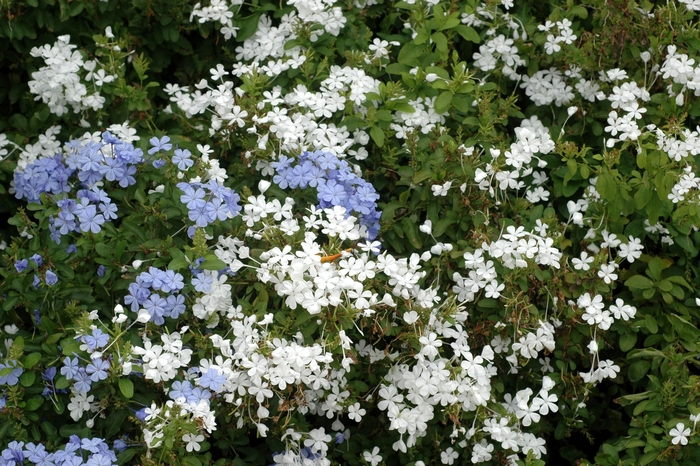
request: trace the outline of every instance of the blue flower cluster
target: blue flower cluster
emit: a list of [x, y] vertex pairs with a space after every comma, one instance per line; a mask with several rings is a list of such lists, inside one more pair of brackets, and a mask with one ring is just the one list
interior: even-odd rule
[[296, 160], [282, 156], [275, 162], [271, 164], [277, 173], [272, 180], [282, 189], [291, 188], [304, 188], [309, 187], [316, 188], [319, 207], [324, 209], [335, 206], [344, 206], [348, 215], [353, 215], [358, 218], [360, 225], [367, 228], [367, 239], [372, 240], [378, 235], [381, 212], [377, 210], [377, 202], [379, 196], [372, 185], [354, 173], [347, 162], [330, 153], [322, 151], [305, 152]]
[[[158, 325], [162, 325], [165, 317], [177, 318], [185, 312], [185, 297], [179, 293], [184, 287], [184, 276], [171, 270], [164, 271], [150, 266], [148, 272], [143, 272], [136, 277], [136, 281], [129, 286], [129, 292], [124, 299], [125, 304], [130, 307], [133, 312], [138, 312], [142, 307], [149, 313], [151, 321]], [[158, 292], [165, 293], [165, 297]]]
[[41, 444], [28, 443], [13, 441], [2, 452], [0, 458], [0, 466], [6, 466], [25, 465], [27, 461], [31, 464], [46, 466], [109, 466], [117, 464], [117, 457], [104, 440], [99, 438], [82, 439], [76, 435], [72, 435], [63, 450], [50, 453], [46, 450], [45, 446]]
[[231, 189], [219, 184], [214, 179], [206, 183], [193, 182], [193, 183], [180, 182], [176, 186], [185, 193], [180, 197], [181, 202], [188, 208], [188, 217], [192, 221], [199, 227], [205, 227], [209, 224], [219, 220], [223, 221], [231, 216], [236, 216], [242, 210], [239, 204], [240, 196]]
[[108, 376], [111, 363], [109, 359], [96, 358], [91, 360], [85, 368], [80, 365], [80, 361], [77, 357], [71, 358], [67, 356], [64, 360], [64, 365], [61, 369], [61, 374], [65, 376], [67, 380], [73, 380], [75, 389], [86, 393], [90, 391], [92, 382], [97, 382], [101, 380], [105, 380]]
[[[58, 276], [49, 268], [44, 267], [45, 271], [44, 274], [44, 280], [47, 285], [52, 286], [58, 282]], [[28, 259], [22, 259], [15, 262], [15, 268], [19, 274], [23, 272], [30, 266]], [[39, 254], [35, 254], [29, 258], [35, 264], [36, 272], [41, 273], [42, 270], [43, 260]], [[40, 276], [35, 273], [34, 275], [33, 284], [36, 290], [41, 282]]]
[[199, 387], [195, 387], [188, 381], [175, 381], [172, 385], [169, 394], [171, 399], [176, 400], [184, 398], [188, 404], [197, 405], [201, 400], [205, 400], [208, 404], [212, 394], [210, 391]]
[[[53, 196], [60, 210], [57, 215], [50, 218], [51, 238], [59, 244], [62, 236], [72, 232], [85, 232], [100, 233], [103, 223], [117, 218], [117, 208], [105, 191], [97, 187], [96, 183], [103, 181], [116, 182], [123, 188], [135, 184], [136, 165], [144, 161], [143, 152], [129, 143], [123, 142], [106, 131], [102, 135], [102, 142], [91, 141], [84, 145], [74, 140], [67, 144], [69, 151], [67, 155], [59, 154], [52, 157], [41, 158], [30, 164], [23, 171], [17, 170], [14, 175], [14, 188], [18, 199], [26, 198], [28, 202], [41, 203], [41, 194], [45, 193]], [[74, 198], [68, 196], [75, 184], [79, 188]], [[69, 182], [73, 176], [77, 178], [77, 183]]]

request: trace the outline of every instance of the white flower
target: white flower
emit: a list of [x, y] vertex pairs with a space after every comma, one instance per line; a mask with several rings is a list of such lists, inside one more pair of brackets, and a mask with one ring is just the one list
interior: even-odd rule
[[580, 270], [587, 271], [590, 269], [590, 263], [594, 262], [594, 257], [588, 255], [588, 253], [582, 250], [580, 258], [573, 258], [572, 261], [576, 270]]
[[188, 433], [182, 436], [183, 441], [187, 442], [186, 449], [189, 452], [196, 451], [200, 451], [201, 447], [199, 443], [204, 441], [204, 436], [200, 434], [201, 435], [192, 435]]
[[616, 263], [613, 262], [608, 264], [602, 264], [600, 269], [597, 274], [601, 278], [603, 279], [606, 284], [610, 284], [618, 278], [618, 274], [614, 273], [617, 267]]
[[672, 438], [672, 443], [675, 445], [681, 444], [682, 445], [688, 445], [688, 437], [691, 432], [691, 428], [685, 428], [683, 423], [679, 422], [675, 427], [670, 430], [669, 434]]
[[458, 454], [452, 447], [448, 447], [445, 451], [441, 452], [441, 462], [444, 464], [448, 465], [452, 465], [459, 455]]
[[380, 448], [375, 446], [372, 451], [371, 454], [369, 451], [365, 451], [363, 454], [365, 461], [367, 461], [372, 466], [376, 466], [382, 461], [382, 457], [383, 456], [379, 455]]

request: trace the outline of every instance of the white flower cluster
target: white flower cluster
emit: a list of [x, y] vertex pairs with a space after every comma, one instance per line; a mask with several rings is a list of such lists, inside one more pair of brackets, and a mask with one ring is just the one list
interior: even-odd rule
[[[441, 299], [433, 291], [421, 289], [417, 284], [424, 275], [420, 270], [422, 261], [429, 259], [430, 255], [423, 258], [416, 254], [408, 258], [397, 259], [386, 253], [381, 253], [374, 261], [365, 251], [353, 255], [346, 251], [333, 255], [323, 255], [322, 246], [317, 242], [319, 233], [342, 240], [357, 241], [361, 236], [361, 231], [352, 216], [346, 218], [344, 207], [337, 206], [332, 209], [318, 210], [310, 206], [308, 215], [303, 218], [307, 232], [299, 248], [295, 250], [289, 245], [281, 249], [276, 247], [262, 253], [257, 260], [250, 257], [248, 248], [241, 246], [242, 242], [234, 238], [219, 238], [216, 248], [217, 257], [229, 265], [233, 272], [244, 266], [255, 268], [260, 282], [274, 284], [276, 293], [285, 299], [285, 304], [293, 310], [300, 306], [312, 315], [337, 306], [349, 306], [369, 316], [375, 312], [374, 307], [394, 306], [394, 302], [391, 294], [380, 295], [365, 287], [365, 282], [369, 282], [379, 274], [383, 274], [394, 297], [414, 299], [424, 308], [430, 308]], [[246, 236], [262, 238], [272, 229], [291, 236], [299, 229], [290, 209], [282, 209], [273, 202], [266, 202], [264, 196], [251, 197], [245, 206], [243, 218], [250, 227]], [[279, 224], [268, 225], [262, 219], [271, 220]], [[293, 201], [289, 199], [287, 205], [291, 207]], [[272, 218], [267, 218], [268, 212]]]
[[[457, 322], [453, 324], [441, 318], [434, 309], [427, 320], [423, 335], [418, 339], [422, 349], [415, 357], [417, 362], [414, 366], [401, 362], [392, 366], [379, 391], [379, 409], [387, 411], [390, 422], [390, 429], [398, 432], [402, 436], [392, 447], [403, 452], [416, 444], [417, 439], [424, 436], [427, 432], [428, 422], [434, 418], [434, 406], [458, 405], [464, 411], [474, 411], [480, 406], [484, 406], [491, 398], [491, 377], [496, 375], [496, 367], [492, 365], [494, 353], [487, 345], [482, 351], [481, 355], [474, 356], [470, 351], [466, 330], [463, 325], [467, 313], [458, 312], [453, 316]], [[449, 339], [455, 355], [450, 359], [443, 357], [439, 351]]]
[[[76, 50], [77, 46], [70, 44], [70, 35], [63, 35], [58, 37], [56, 42], [51, 47], [47, 44], [41, 47], [33, 47], [30, 53], [34, 57], [41, 57], [46, 64], [31, 75], [33, 79], [28, 82], [30, 92], [37, 96], [34, 100], [41, 100], [48, 105], [51, 112], [59, 116], [63, 115], [72, 107], [74, 113], [79, 113], [89, 109], [98, 110], [102, 108], [106, 99], [100, 95], [97, 88], [116, 79], [116, 76], [107, 74], [104, 67], [96, 60], [85, 60], [80, 52]], [[91, 82], [93, 86], [93, 93], [89, 93], [87, 86]]]
[[516, 71], [517, 67], [526, 65], [525, 60], [520, 57], [514, 40], [502, 34], [487, 41], [479, 47], [479, 52], [476, 52], [473, 57], [475, 66], [485, 72], [493, 71], [497, 67], [501, 61], [502, 71], [504, 75], [513, 80], [517, 80], [520, 76]]
[[[542, 416], [559, 411], [556, 403], [558, 399], [557, 395], [550, 392], [555, 387], [555, 383], [549, 376], [543, 376], [542, 387], [537, 395], [532, 398], [533, 390], [529, 388], [518, 391], [514, 397], [510, 394], [505, 394], [503, 405], [507, 412], [515, 415], [522, 425], [526, 427], [538, 422]], [[492, 440], [499, 442], [504, 449], [509, 449], [515, 452], [520, 452], [527, 455], [531, 450], [537, 459], [546, 452], [545, 440], [528, 433], [524, 433], [517, 427], [510, 426], [508, 418], [504, 417], [493, 417], [486, 420], [482, 431], [488, 434]], [[481, 448], [475, 450], [475, 454], [479, 456], [479, 462], [488, 461], [491, 455], [483, 450], [489, 450], [482, 441]]]
[[526, 76], [522, 76], [522, 83], [520, 86], [524, 89], [526, 94], [536, 105], [543, 106], [553, 104], [559, 107], [570, 104], [575, 97], [572, 86], [568, 85], [563, 74], [557, 69], [552, 67], [548, 70], [540, 70], [530, 77]]
[[[160, 338], [163, 344], [153, 344], [151, 340], [146, 337], [143, 340], [143, 347], [135, 345], [131, 348], [134, 354], [141, 356], [142, 373], [146, 379], [155, 381], [155, 383], [166, 382], [173, 379], [178, 373], [178, 368], [187, 368], [191, 360], [192, 350], [183, 348], [183, 343], [179, 332], [175, 332], [171, 334], [161, 334]], [[123, 365], [123, 375], [128, 375], [132, 372], [133, 363], [126, 361]]]
[[[263, 98], [257, 107], [257, 112], [252, 115], [238, 105], [238, 100], [246, 94], [239, 88], [235, 88], [232, 81], [222, 81], [215, 89], [205, 80], [200, 81], [195, 92], [191, 93], [187, 87], [169, 84], [166, 88], [173, 102], [189, 116], [211, 112], [210, 135], [229, 136], [235, 128], [245, 128], [249, 133], [260, 134], [258, 149], [266, 151], [272, 135], [276, 139], [283, 154], [295, 155], [305, 150], [322, 150], [341, 156], [347, 153], [361, 160], [368, 155], [363, 146], [353, 151], [349, 148], [356, 144], [366, 145], [369, 139], [364, 131], [357, 131], [353, 138], [344, 127], [338, 128], [332, 123], [319, 123], [318, 121], [345, 110], [346, 106], [352, 104], [356, 112], [364, 113], [368, 110], [362, 105], [366, 100], [366, 95], [371, 92], [378, 93], [379, 82], [360, 69], [345, 67], [331, 66], [329, 77], [322, 81], [318, 92], [313, 92], [300, 85], [283, 97], [278, 87], [263, 92]], [[229, 73], [219, 65], [211, 70], [212, 77], [216, 82]]]
[[[565, 18], [564, 19], [555, 23], [548, 21], [543, 25], [538, 26], [538, 30], [549, 33], [544, 45], [546, 53], [550, 55], [561, 50], [561, 43], [564, 43], [568, 45], [572, 44], [577, 38], [572, 29], [571, 30], [572, 22]], [[559, 31], [556, 36], [551, 33], [555, 27]]]
[[232, 7], [243, 5], [243, 0], [228, 0], [228, 4], [226, 0], [211, 0], [210, 6], [204, 7], [199, 3], [196, 4], [191, 12], [190, 21], [197, 17], [199, 23], [212, 22], [218, 22], [221, 24], [220, 31], [224, 36], [226, 40], [236, 37], [239, 28], [233, 26], [232, 20], [234, 13], [230, 11]]
[[[202, 400], [196, 405], [192, 405], [184, 404], [179, 401], [168, 400], [164, 405], [160, 406], [154, 403], [149, 407], [145, 407], [145, 415], [143, 431], [143, 439], [146, 445], [150, 449], [154, 449], [160, 447], [165, 439], [166, 431], [171, 423], [176, 424], [183, 421], [188, 424], [195, 424], [195, 419], [197, 424], [210, 433], [216, 429], [215, 413], [210, 410], [208, 401]], [[199, 450], [199, 446], [194, 447], [191, 443], [204, 440], [204, 436], [192, 436], [185, 434], [185, 441], [189, 441], [188, 451], [194, 449]], [[169, 431], [168, 434], [172, 435]]]
[[390, 128], [396, 132], [396, 137], [400, 139], [405, 139], [408, 133], [415, 131], [419, 131], [423, 134], [427, 134], [435, 128], [437, 124], [444, 124], [445, 120], [445, 114], [439, 114], [435, 112], [434, 107], [435, 98], [424, 97], [420, 97], [408, 103], [416, 110], [410, 113], [398, 111], [393, 115], [394, 122], [390, 124]]
[[[524, 178], [528, 176], [533, 176], [526, 193], [526, 198], [533, 203], [548, 200], [550, 193], [543, 186], [548, 179], [546, 173], [534, 169], [546, 167], [546, 162], [535, 154], [548, 154], [554, 150], [554, 143], [547, 129], [536, 117], [521, 121], [521, 126], [515, 129], [516, 141], [511, 144], [509, 149], [502, 154], [500, 150], [493, 148], [489, 149], [491, 160], [485, 167], [476, 169], [474, 181], [478, 184], [480, 190], [489, 192], [492, 197], [496, 198], [508, 189], [520, 190], [526, 186]], [[506, 169], [502, 167], [509, 167], [512, 169]]]
[[[479, 47], [479, 51], [473, 55], [474, 65], [481, 70], [488, 73], [499, 68], [503, 75], [513, 80], [518, 80], [521, 76], [516, 70], [518, 66], [523, 66], [527, 63], [519, 56], [515, 41], [521, 39], [525, 41], [527, 34], [521, 22], [515, 17], [506, 12], [501, 12], [495, 3], [490, 10], [483, 3], [476, 7], [476, 12], [471, 14], [462, 13], [461, 22], [469, 26], [479, 27], [488, 26], [486, 33], [491, 38]], [[502, 3], [506, 10], [512, 6], [512, 2], [508, 0]], [[507, 35], [497, 33], [498, 27], [505, 27]]]
[[681, 90], [677, 93], [673, 90], [672, 85], [668, 87], [669, 96], [676, 96], [676, 104], [680, 106], [684, 104], [684, 93], [686, 89], [694, 91], [695, 97], [700, 96], [700, 65], [694, 66], [696, 61], [685, 54], [677, 53], [677, 48], [674, 44], [667, 47], [667, 55], [665, 60], [657, 74], [662, 76], [663, 80], [671, 78], [673, 82], [682, 85]]

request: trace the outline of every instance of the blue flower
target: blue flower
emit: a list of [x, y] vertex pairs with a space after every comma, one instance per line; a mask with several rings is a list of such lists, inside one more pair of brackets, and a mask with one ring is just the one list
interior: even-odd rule
[[217, 219], [221, 221], [226, 220], [228, 217], [229, 210], [227, 205], [223, 203], [219, 198], [216, 198], [211, 201], [206, 203], [205, 207], [207, 215], [213, 221]]
[[192, 286], [194, 286], [195, 290], [200, 292], [209, 293], [211, 290], [211, 286], [213, 283], [213, 277], [209, 275], [202, 273], [198, 273], [191, 281]]
[[48, 271], [47, 269], [45, 276], [45, 280], [47, 285], [51, 286], [55, 285], [58, 281], [58, 278], [56, 274], [49, 269]]
[[218, 392], [226, 381], [225, 375], [218, 370], [214, 368], [210, 368], [207, 372], [203, 374], [199, 381], [199, 383], [202, 387], [209, 388], [213, 391]]
[[186, 170], [195, 164], [191, 159], [191, 151], [184, 149], [185, 150], [177, 148], [174, 152], [172, 159], [173, 164], [176, 164], [180, 170]]
[[76, 244], [70, 244], [66, 250], [66, 253], [71, 254], [69, 253], [73, 253], [77, 251], [77, 247]]
[[167, 151], [172, 148], [172, 144], [169, 143], [170, 139], [168, 136], [164, 136], [160, 139], [154, 137], [149, 140], [149, 143], [153, 146], [147, 151], [150, 155], [154, 154], [160, 151]]
[[6, 384], [10, 386], [13, 386], [17, 384], [19, 380], [19, 378], [23, 372], [23, 368], [18, 366], [18, 362], [15, 360], [9, 360], [5, 363], [0, 365], [0, 384]]
[[105, 274], [105, 269], [104, 265], [100, 265], [97, 270], [97, 273], [98, 277], [103, 278]]
[[167, 270], [165, 273], [165, 277], [163, 280], [163, 291], [167, 291], [165, 289], [166, 285], [169, 291], [173, 291], [182, 290], [184, 287], [184, 277], [179, 273], [177, 273], [171, 270]]
[[6, 449], [2, 453], [2, 458], [8, 461], [13, 462], [19, 463], [20, 465], [24, 464], [24, 460], [25, 458], [23, 448], [25, 443], [23, 442], [12, 441], [14, 442], [10, 442]]
[[38, 309], [35, 309], [34, 312], [34, 314], [36, 325], [40, 325], [41, 324], [41, 320], [40, 313]]
[[73, 379], [75, 382], [75, 389], [81, 392], [89, 392], [91, 388], [92, 381], [90, 376], [85, 369], [81, 368], [75, 375]]
[[90, 377], [93, 382], [97, 382], [101, 380], [105, 380], [108, 376], [108, 372], [110, 367], [110, 360], [96, 359], [89, 363], [86, 368], [86, 372]]
[[180, 295], [171, 295], [167, 297], [167, 304], [168, 312], [163, 315], [173, 318], [177, 318], [181, 315], [186, 311], [186, 307], [184, 303], [184, 296]]
[[92, 335], [84, 335], [81, 337], [83, 342], [87, 345], [90, 351], [94, 351], [107, 345], [109, 341], [109, 335], [105, 334], [102, 330], [98, 329], [93, 329]]
[[63, 362], [64, 366], [61, 368], [60, 373], [65, 376], [69, 380], [73, 380], [78, 373], [80, 369], [79, 361], [77, 357], [72, 359], [70, 357], [66, 357]]
[[207, 390], [200, 387], [194, 387], [192, 392], [187, 398], [187, 403], [196, 405], [202, 400], [208, 401], [211, 397], [211, 392]]
[[95, 235], [101, 231], [101, 225], [106, 221], [103, 215], [97, 213], [97, 207], [94, 205], [87, 205], [81, 212], [78, 216], [78, 220], [80, 221], [80, 229], [84, 232], [92, 231]]
[[164, 318], [165, 308], [168, 304], [166, 300], [156, 293], [152, 293], [143, 305], [143, 306], [148, 312], [151, 316], [151, 321], [158, 325], [162, 325], [164, 322]]
[[128, 444], [123, 440], [122, 439], [118, 439], [113, 442], [113, 446], [116, 451], [120, 452], [120, 453], [124, 451], [128, 448]]
[[100, 210], [104, 216], [108, 220], [113, 219], [117, 219], [118, 217], [116, 213], [118, 209], [116, 205], [110, 201], [106, 203], [100, 203], [99, 206]]
[[203, 207], [205, 204], [204, 197], [206, 196], [206, 192], [200, 188], [195, 189], [191, 186], [186, 183], [178, 183], [177, 187], [185, 193], [185, 194], [180, 197], [180, 201], [187, 206], [188, 209], [194, 209]]
[[188, 381], [175, 381], [172, 385], [169, 394], [170, 398], [174, 400], [179, 398], [183, 398], [187, 399], [192, 393], [193, 388], [192, 384]]
[[135, 412], [135, 416], [142, 422], [145, 422], [145, 420], [147, 416], [146, 412], [146, 408], [141, 408], [141, 409]]
[[35, 254], [30, 257], [30, 258], [36, 265], [37, 267], [41, 267], [41, 266], [43, 262], [42, 258], [39, 254]]
[[28, 260], [26, 259], [22, 259], [20, 260], [15, 262], [15, 267], [18, 273], [22, 273], [28, 266]]
[[35, 274], [34, 273], [33, 284], [34, 288], [37, 289], [38, 289], [39, 285], [41, 282], [41, 280], [39, 276]]

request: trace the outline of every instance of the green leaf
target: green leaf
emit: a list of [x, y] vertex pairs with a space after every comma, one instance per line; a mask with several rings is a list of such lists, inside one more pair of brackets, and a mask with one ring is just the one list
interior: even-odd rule
[[451, 15], [451, 16], [447, 18], [445, 22], [439, 28], [440, 31], [448, 29], [451, 29], [460, 24], [460, 19], [453, 15]]
[[27, 356], [26, 357], [22, 365], [26, 369], [30, 369], [40, 361], [42, 356], [41, 353], [37, 352], [33, 352]]
[[438, 51], [445, 52], [447, 51], [447, 39], [443, 33], [441, 32], [436, 32], [431, 35], [431, 38], [434, 42]]
[[20, 377], [20, 382], [23, 387], [30, 387], [34, 382], [36, 378], [36, 373], [34, 372], [24, 372]]
[[411, 245], [417, 249], [422, 249], [422, 242], [420, 237], [417, 223], [408, 217], [404, 217], [401, 222], [401, 225]]
[[653, 191], [641, 184], [634, 196], [634, 200], [636, 209], [640, 210], [644, 208], [651, 200], [653, 193]]
[[454, 28], [458, 34], [466, 40], [471, 42], [478, 43], [481, 41], [479, 34], [472, 27], [464, 25], [459, 25]]
[[205, 270], [211, 270], [216, 271], [224, 269], [227, 267], [227, 264], [222, 261], [215, 256], [207, 255], [204, 262], [199, 267]]
[[441, 93], [435, 101], [434, 106], [436, 113], [441, 114], [446, 112], [449, 110], [454, 94], [450, 91], [446, 91]]
[[641, 275], [635, 275], [625, 281], [624, 285], [631, 289], [637, 289], [641, 290], [650, 288], [653, 286], [653, 282], [649, 279]]
[[651, 366], [649, 362], [645, 360], [636, 361], [629, 366], [628, 373], [629, 380], [633, 382], [636, 382], [642, 379], [647, 373]]
[[44, 403], [44, 399], [42, 396], [38, 396], [29, 399], [26, 404], [26, 409], [29, 411], [34, 411], [38, 409]]
[[576, 6], [572, 6], [569, 10], [569, 14], [570, 13], [582, 19], [586, 19], [588, 17], [588, 13], [587, 9], [583, 6], [579, 5], [574, 5]]
[[126, 378], [120, 378], [118, 382], [119, 387], [120, 391], [125, 398], [129, 399], [133, 397], [134, 393], [134, 387], [133, 383], [130, 379]]
[[619, 344], [620, 348], [623, 352], [627, 352], [632, 349], [635, 345], [637, 341], [637, 334], [632, 332], [628, 332], [620, 336]]
[[372, 139], [377, 145], [378, 147], [382, 147], [384, 144], [385, 136], [384, 132], [379, 126], [375, 125], [371, 127], [370, 131], [370, 135]]
[[654, 257], [649, 261], [647, 274], [656, 281], [659, 281], [661, 278], [661, 274], [664, 268], [665, 268], [662, 259], [658, 257]]

